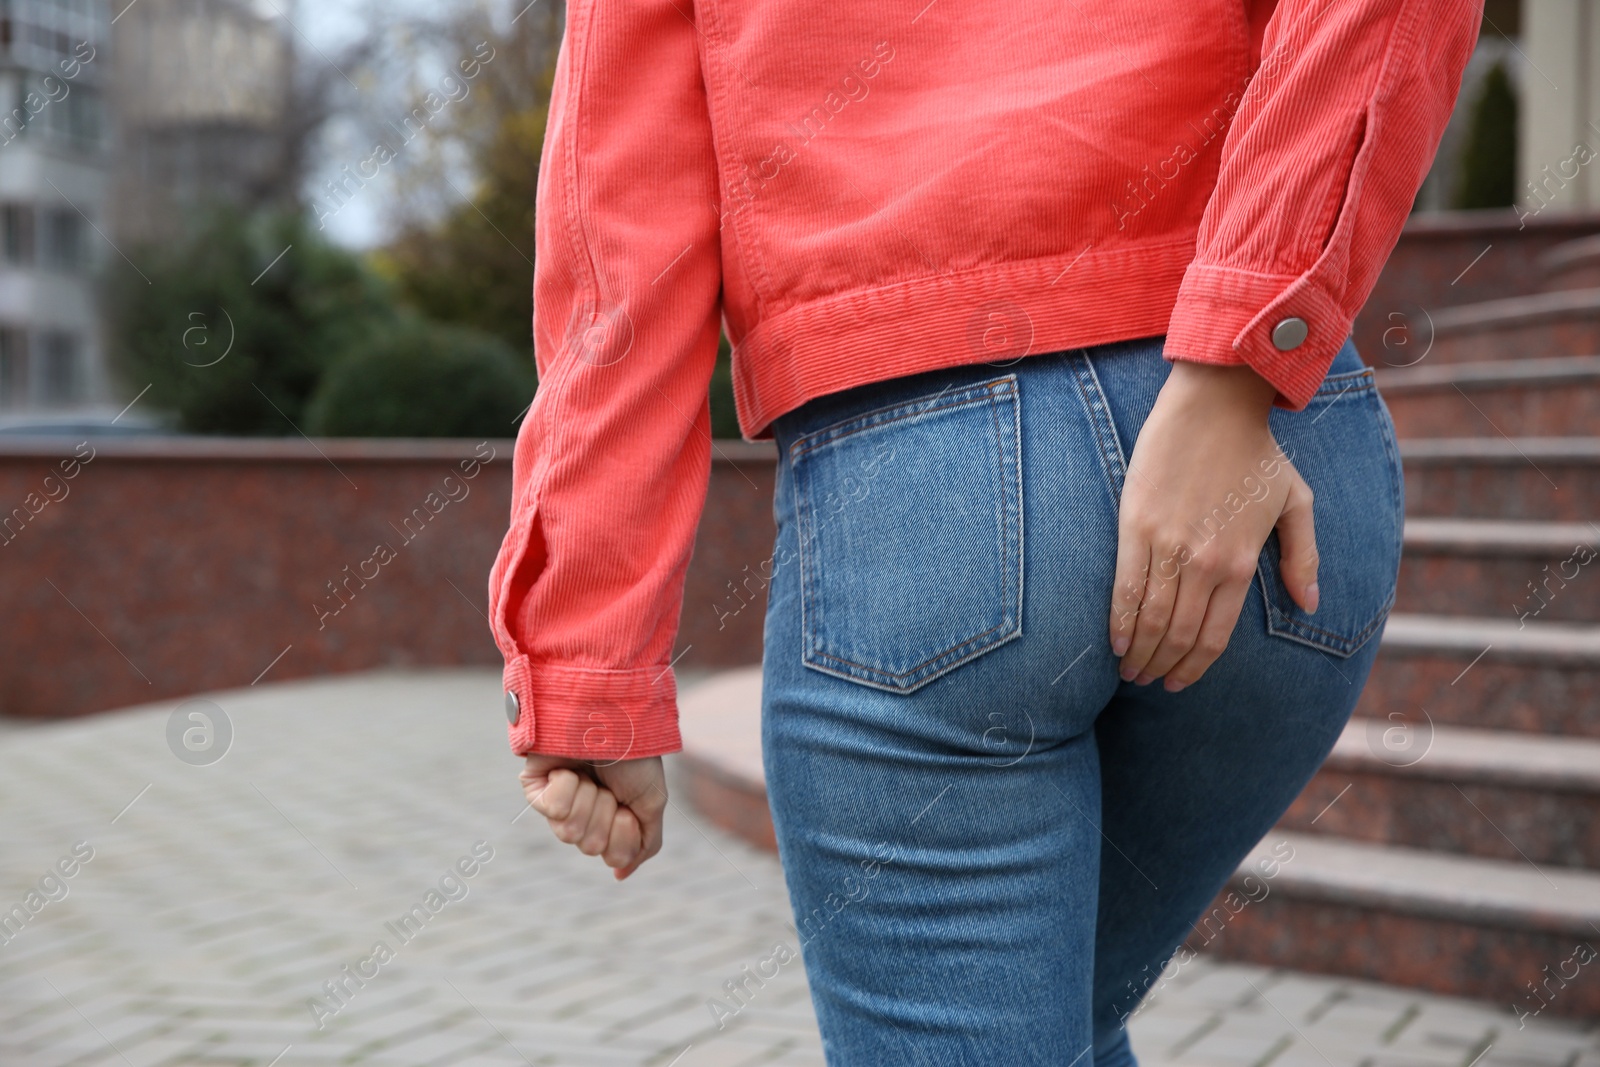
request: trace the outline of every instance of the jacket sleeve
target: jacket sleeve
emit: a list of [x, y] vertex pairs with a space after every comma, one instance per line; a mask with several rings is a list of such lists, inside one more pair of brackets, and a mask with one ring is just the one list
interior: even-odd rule
[[569, 0], [537, 181], [533, 329], [540, 385], [516, 439], [510, 526], [489, 577], [490, 623], [504, 660], [511, 749], [609, 762], [681, 749], [671, 660], [689, 559], [709, 480], [710, 434], [708, 392], [719, 336], [721, 273], [716, 165], [692, 6], [688, 0]]
[[[1263, 33], [1261, 62], [1239, 102], [1223, 143], [1217, 184], [1203, 216], [1194, 257], [1183, 279], [1164, 346], [1168, 358], [1220, 364], [1247, 364], [1278, 388], [1277, 405], [1301, 410], [1316, 391], [1392, 250], [1449, 119], [1482, 16], [1482, 0], [1280, 0]], [[1273, 335], [1280, 322], [1298, 317], [1309, 329], [1297, 345], [1293, 324]]]

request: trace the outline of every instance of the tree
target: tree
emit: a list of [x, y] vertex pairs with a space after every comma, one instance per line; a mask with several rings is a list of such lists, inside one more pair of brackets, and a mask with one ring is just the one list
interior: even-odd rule
[[[408, 151], [400, 172], [402, 189], [396, 238], [373, 257], [378, 269], [394, 283], [402, 301], [431, 318], [481, 329], [501, 338], [532, 365], [532, 286], [537, 182], [555, 66], [565, 17], [560, 3], [525, 6], [518, 0], [519, 15], [502, 27], [486, 8], [469, 7], [448, 22], [415, 25], [407, 38], [431, 42], [431, 51], [442, 57], [471, 55], [486, 41], [495, 57], [482, 65], [467, 94], [429, 125], [419, 151]], [[713, 435], [739, 437], [732, 390], [729, 344], [722, 339], [711, 387]], [[450, 174], [457, 161], [465, 161], [475, 178], [468, 186]]]
[[1515, 163], [1517, 152], [1517, 104], [1504, 64], [1497, 62], [1486, 74], [1471, 113], [1470, 123], [1460, 158], [1460, 170], [1452, 206], [1461, 209], [1508, 207], [1515, 203]]
[[[493, 58], [479, 64], [465, 94], [427, 127], [416, 149], [408, 149], [400, 175], [402, 195], [396, 213], [397, 237], [374, 258], [379, 270], [392, 279], [402, 300], [430, 318], [470, 326], [495, 334], [532, 363], [531, 339], [534, 212], [539, 166], [562, 19], [560, 6], [532, 5], [504, 28], [484, 8], [467, 7], [449, 21], [417, 28], [412, 36], [434, 42], [432, 50], [442, 57], [483, 55], [487, 43]], [[472, 178], [452, 175], [463, 161]]]
[[204, 222], [176, 243], [129, 249], [134, 266], [118, 264], [110, 277], [112, 354], [125, 381], [136, 392], [148, 384], [148, 404], [178, 413], [181, 428], [201, 434], [293, 435], [304, 422], [304, 407], [326, 368], [348, 350], [396, 322], [396, 309], [387, 287], [353, 254], [326, 243], [298, 213], [249, 216], [232, 208], [216, 208]]

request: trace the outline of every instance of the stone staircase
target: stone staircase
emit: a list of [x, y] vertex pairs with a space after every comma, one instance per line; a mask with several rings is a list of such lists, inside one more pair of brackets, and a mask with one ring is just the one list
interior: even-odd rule
[[[1245, 907], [1225, 892], [1189, 941], [1194, 949], [1268, 965], [1347, 975], [1484, 999], [1519, 1015], [1600, 1016], [1600, 236], [1571, 241], [1544, 254], [1541, 291], [1433, 311], [1431, 343], [1412, 366], [1379, 368], [1379, 382], [1401, 437], [1408, 515], [1399, 591], [1371, 682], [1335, 751], [1262, 848], [1287, 839], [1295, 850], [1261, 898], [1258, 886]], [[687, 797], [706, 817], [771, 849], [757, 734], [759, 668], [726, 672], [685, 693], [683, 703]]]
[[1600, 238], [1584, 238], [1545, 253], [1543, 291], [1433, 312], [1433, 343], [1413, 367], [1379, 368], [1379, 384], [1396, 422], [1405, 469], [1408, 518], [1398, 596], [1374, 673], [1353, 719], [1332, 754], [1268, 841], [1287, 836], [1297, 851], [1264, 899], [1191, 939], [1191, 946], [1261, 963], [1352, 975], [1488, 999], [1520, 1014], [1600, 1016], [1600, 354]]

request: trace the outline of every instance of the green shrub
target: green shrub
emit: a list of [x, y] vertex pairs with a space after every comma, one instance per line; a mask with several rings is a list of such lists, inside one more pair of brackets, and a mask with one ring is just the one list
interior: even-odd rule
[[328, 369], [307, 408], [307, 432], [326, 436], [469, 437], [508, 437], [516, 435], [518, 418], [532, 399], [535, 381], [531, 360], [520, 360], [504, 342], [478, 330], [411, 319], [355, 348]]
[[731, 348], [725, 335], [720, 338], [716, 362], [710, 384], [710, 410], [712, 434], [714, 438], [741, 439], [732, 385]]
[[149, 386], [141, 407], [176, 412], [182, 429], [201, 434], [294, 435], [303, 422], [303, 408], [327, 366], [365, 338], [392, 325], [398, 315], [388, 290], [354, 253], [328, 244], [298, 215], [248, 215], [224, 207], [201, 217], [187, 234], [171, 243], [128, 249], [130, 261], [114, 260], [110, 277], [111, 333], [117, 368], [130, 396]]
[[1515, 173], [1517, 149], [1517, 104], [1504, 65], [1497, 62], [1486, 74], [1471, 113], [1470, 123], [1459, 159], [1459, 172], [1451, 206], [1460, 209], [1508, 207], [1515, 203]]

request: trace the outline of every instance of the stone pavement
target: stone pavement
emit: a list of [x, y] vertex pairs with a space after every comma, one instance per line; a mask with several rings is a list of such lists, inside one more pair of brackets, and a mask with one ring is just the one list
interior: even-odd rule
[[[622, 885], [527, 816], [503, 740], [498, 671], [378, 672], [212, 694], [174, 714], [170, 704], [0, 735], [0, 1067], [129, 1067], [498, 1064], [693, 1067], [823, 1063], [801, 966], [788, 963], [719, 1028], [707, 1003], [794, 935], [777, 863], [674, 806], [664, 852]], [[1132, 1021], [1134, 1045], [1146, 1064], [1316, 1067], [1600, 1067], [1600, 1028], [1534, 1017], [1521, 1030], [1511, 1011], [1368, 984], [1200, 960], [1174, 974]]]

